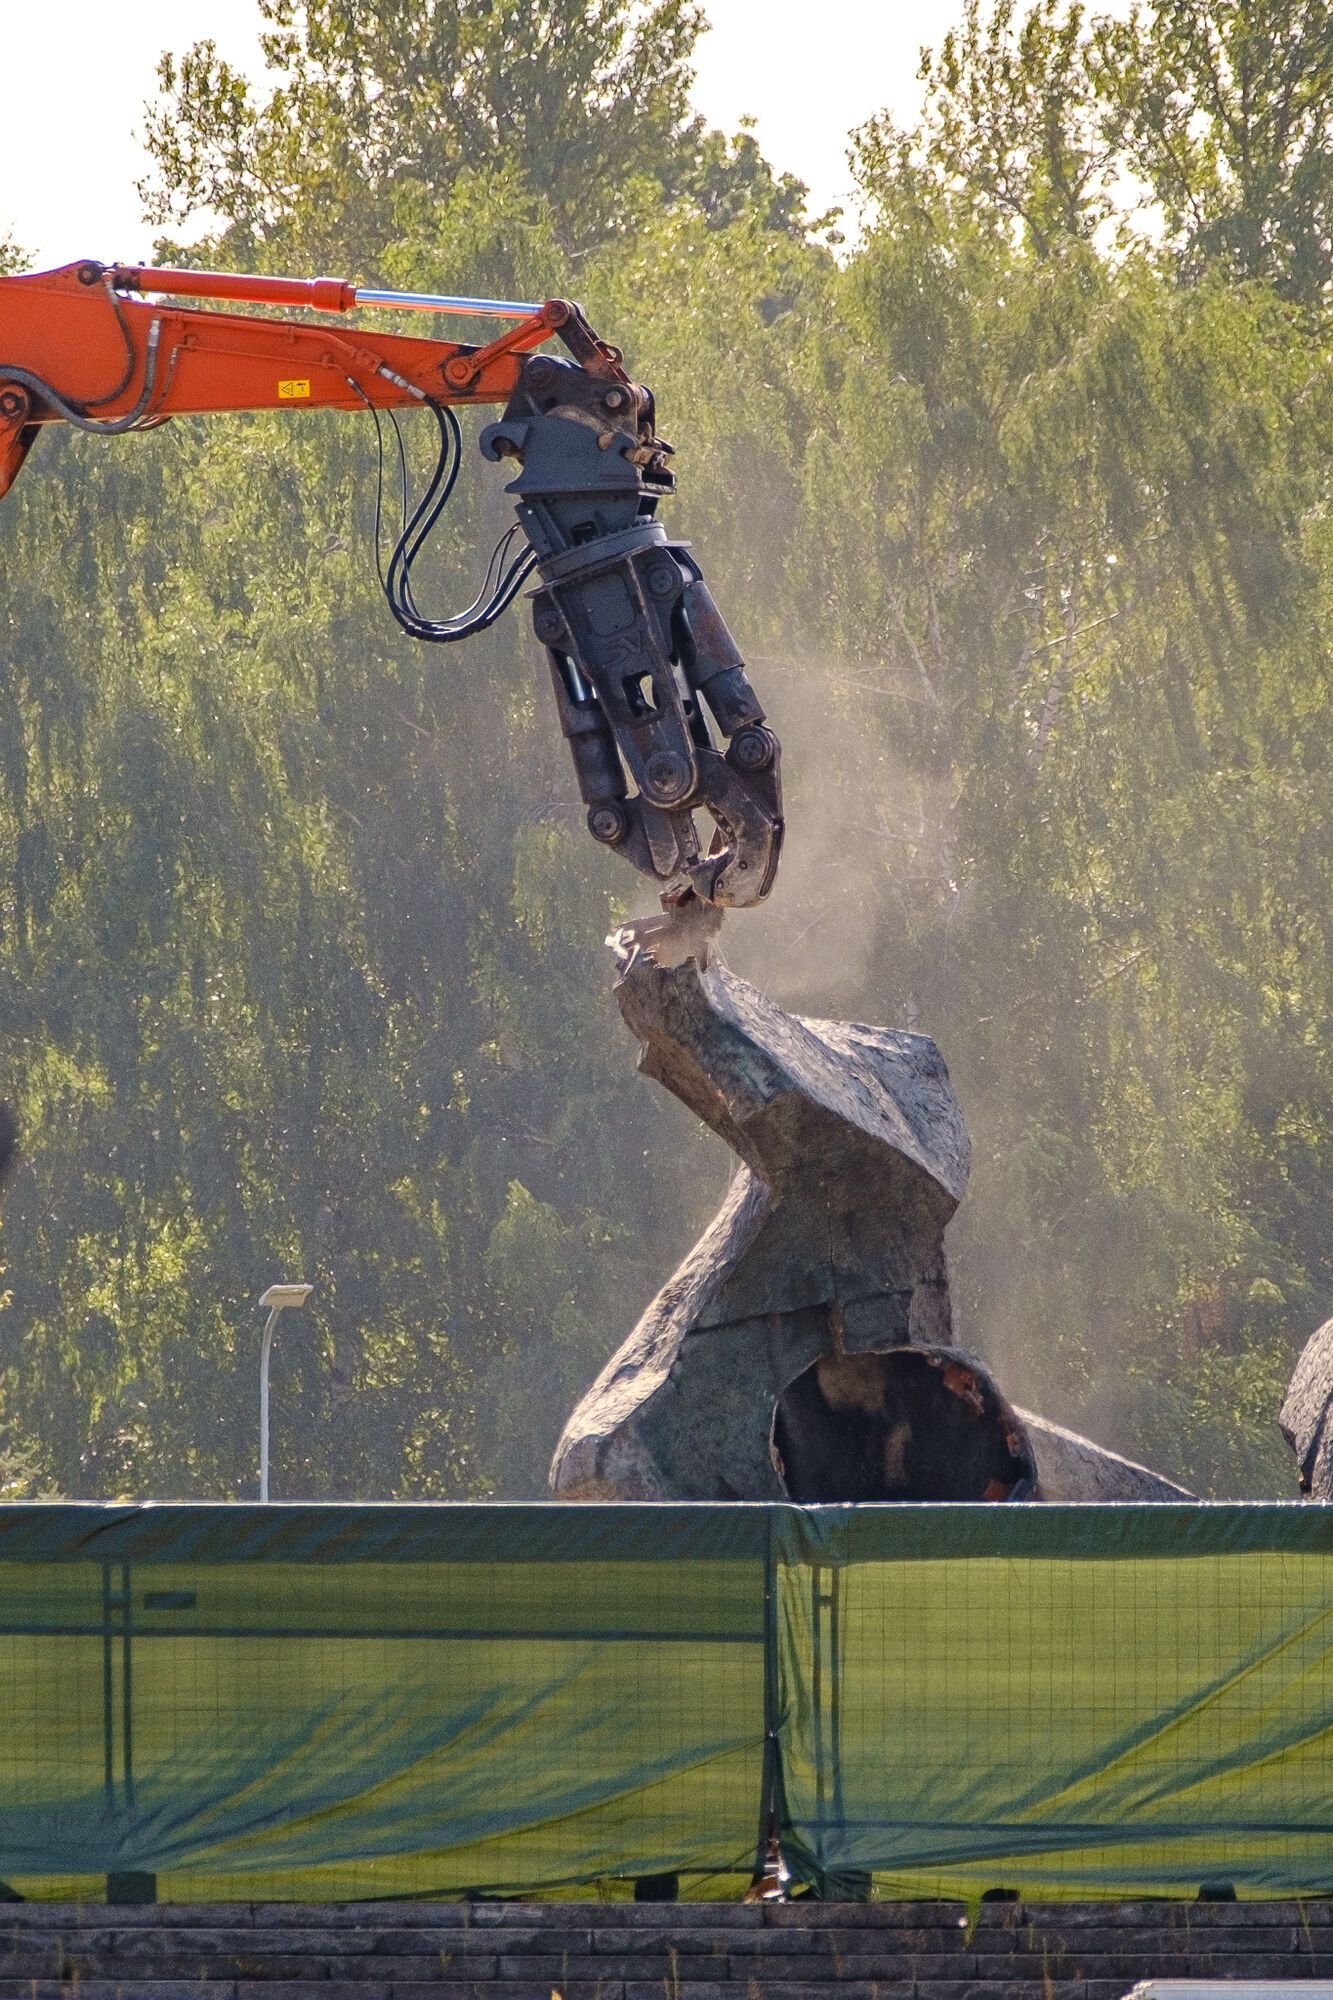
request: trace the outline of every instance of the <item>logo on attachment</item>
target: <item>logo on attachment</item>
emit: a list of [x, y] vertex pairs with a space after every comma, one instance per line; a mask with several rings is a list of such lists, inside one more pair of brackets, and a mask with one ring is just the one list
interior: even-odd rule
[[310, 399], [311, 387], [309, 379], [280, 379], [277, 386], [279, 399], [284, 400], [295, 400]]

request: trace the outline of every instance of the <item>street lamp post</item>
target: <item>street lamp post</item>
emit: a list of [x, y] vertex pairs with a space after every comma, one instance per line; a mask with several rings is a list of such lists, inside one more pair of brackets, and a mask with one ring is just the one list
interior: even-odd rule
[[313, 1287], [307, 1283], [271, 1285], [261, 1296], [259, 1305], [270, 1309], [263, 1333], [260, 1369], [260, 1502], [267, 1503], [269, 1499], [269, 1374], [273, 1339], [278, 1319], [285, 1309], [303, 1307]]

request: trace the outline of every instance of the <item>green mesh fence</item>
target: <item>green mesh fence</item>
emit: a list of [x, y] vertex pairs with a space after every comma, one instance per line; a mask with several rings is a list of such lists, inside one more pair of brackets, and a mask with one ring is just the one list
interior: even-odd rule
[[1322, 1507], [1295, 1504], [934, 1507], [784, 1510], [779, 1567], [784, 1781], [789, 1847], [798, 1871], [823, 1882], [872, 1877], [876, 1894], [974, 1896], [1009, 1886], [1027, 1897], [1192, 1895], [1210, 1883], [1252, 1896], [1327, 1895], [1333, 1885], [1333, 1519]]
[[153, 1874], [161, 1900], [335, 1899], [537, 1889], [686, 1868], [706, 1878], [752, 1868], [764, 1755], [764, 1571], [751, 1522], [726, 1510], [461, 1507], [173, 1507], [126, 1509], [33, 1506], [0, 1510], [0, 1875], [24, 1896], [101, 1896], [107, 1874]]
[[808, 1509], [748, 1506], [22, 1506], [0, 1509], [0, 1877], [23, 1896], [101, 1897], [109, 1876], [153, 1878], [159, 1899], [183, 1901], [627, 1893], [634, 1877], [678, 1873], [683, 1896], [740, 1894], [774, 1814], [793, 1873], [828, 1894], [1182, 1895], [1225, 1881], [1243, 1895], [1329, 1894], [1333, 1877], [1333, 1522], [1319, 1506], [925, 1506]]

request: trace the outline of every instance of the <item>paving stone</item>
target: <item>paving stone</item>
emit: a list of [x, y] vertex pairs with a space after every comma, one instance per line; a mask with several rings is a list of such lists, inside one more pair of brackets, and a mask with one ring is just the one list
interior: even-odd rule
[[966, 1928], [967, 1914], [964, 1904], [953, 1902], [881, 1902], [865, 1904], [839, 1904], [818, 1902], [813, 1899], [800, 1899], [792, 1904], [749, 1905], [766, 1925], [774, 1927], [800, 1927], [821, 1924], [841, 1929], [858, 1928], [916, 1928], [936, 1926]]
[[[61, 1937], [58, 1931], [50, 1939], [71, 1954], [119, 1953], [140, 1963], [184, 1950], [204, 1956], [251, 1947], [256, 1935], [250, 1928], [169, 1928], [162, 1926], [127, 1929], [106, 1922], [102, 1928], [78, 1927]], [[287, 1932], [268, 1934], [281, 1941], [270, 1948], [287, 1949]], [[25, 1935], [29, 1949], [37, 1943], [38, 1933], [30, 1929]]]
[[[1302, 1935], [1295, 1927], [1284, 1925], [1266, 1929], [1248, 1928], [1220, 1935], [1214, 1930], [1206, 1930], [1193, 1939], [1188, 1927], [1128, 1929], [1109, 1926], [1065, 1929], [1030, 1926], [1013, 1934], [1012, 1949], [1021, 1952], [1057, 1951], [1087, 1953], [1133, 1950], [1143, 1956], [1156, 1952], [1175, 1955], [1195, 1948], [1208, 1950], [1297, 1951]], [[978, 1937], [975, 1945], [979, 1951], [991, 1948]]]
[[[1300, 1929], [1275, 1928], [1271, 1931], [1246, 1930], [1223, 1934], [1212, 1932], [1177, 1932], [1175, 1949], [1186, 1952], [1195, 1962], [1208, 1958], [1221, 1962], [1244, 1956], [1282, 1956], [1288, 1961], [1299, 1959], [1308, 1962], [1311, 1955], [1333, 1955], [1333, 1935], [1325, 1931], [1307, 1936]], [[1123, 1940], [1118, 1949], [1128, 1948]]]
[[[550, 1929], [587, 1929], [603, 1909], [617, 1907], [585, 1903], [550, 1904], [509, 1902], [479, 1902], [470, 1905], [454, 1906], [464, 1912], [463, 1928], [523, 1928], [537, 1925]], [[630, 1911], [642, 1907], [650, 1918], [660, 1919], [663, 1914], [661, 1906], [625, 1905]], [[414, 1920], [428, 1927], [434, 1923], [434, 1916], [423, 1914]]]
[[943, 1981], [917, 1987], [914, 2000], [1087, 2000], [1086, 1984], [1083, 1980], [1037, 1979]]
[[[596, 1927], [591, 1933], [591, 1948], [594, 1953], [625, 1954], [650, 1954], [673, 1950], [682, 1955], [710, 1954], [724, 1951], [730, 1954], [750, 1953], [771, 1943], [786, 1949], [785, 1939], [764, 1932], [722, 1927], [694, 1927], [692, 1916], [689, 1928], [663, 1924], [659, 1931]], [[506, 1951], [515, 1948], [506, 1943]]]
[[[756, 1982], [758, 1994], [765, 2000], [914, 2000], [914, 1982], [910, 1979], [874, 1982], [866, 1981], [786, 1982], [770, 1981], [765, 1977]], [[739, 1995], [751, 1992], [749, 1987], [738, 1988], [734, 1982], [714, 1983], [702, 1982], [685, 1984], [679, 1989], [684, 2000], [739, 2000]], [[651, 1983], [627, 1981], [624, 1987], [624, 2000], [671, 2000], [660, 1981]]]
[[1195, 1906], [1173, 1901], [1151, 1900], [1125, 1903], [1049, 1903], [1025, 1902], [1013, 1907], [1015, 1928], [1061, 1931], [1070, 1928], [1106, 1927], [1120, 1929], [1169, 1929], [1183, 1921], [1185, 1909]]
[[[391, 2000], [390, 1982], [359, 1978], [354, 1981], [337, 1981], [308, 1978], [269, 1982], [237, 1981], [234, 1991], [234, 2000]], [[152, 1986], [144, 1986], [137, 1989], [143, 2000], [158, 2000]], [[206, 1987], [201, 2000], [214, 2000], [214, 1988]], [[74, 2000], [74, 1995], [68, 1993], [64, 2000]], [[84, 2000], [81, 1988], [77, 2000]]]
[[61, 1928], [31, 1925], [24, 1926], [0, 1924], [0, 1954], [53, 1948], [66, 1937], [80, 1937], [99, 1934], [80, 1927]]
[[[339, 1956], [369, 1955], [376, 1940], [372, 1935], [347, 1931], [237, 1932], [189, 1930], [176, 1933], [163, 1929], [150, 1932], [76, 1931], [50, 1945], [81, 1963], [92, 1957], [121, 1960], [129, 1971], [141, 1969], [151, 1978], [151, 1967], [173, 1961], [198, 1962], [210, 1968], [210, 1960], [240, 1956], [252, 1961]], [[422, 1949], [413, 1942], [402, 1948], [409, 1953]], [[416, 1933], [390, 1933], [415, 1939]]]
[[528, 1928], [490, 1926], [480, 1930], [400, 1930], [367, 1933], [364, 1948], [372, 1955], [446, 1954], [459, 1957], [524, 1951], [549, 1956], [569, 1952], [586, 1955], [592, 1948], [590, 1931], [584, 1928], [565, 1931], [544, 1926]]
[[[497, 2000], [497, 1996], [516, 1990], [485, 1980], [475, 1981], [446, 1977], [428, 1982], [391, 1984], [388, 1990], [392, 2000]], [[246, 2000], [286, 2000], [281, 1989], [266, 1990], [261, 1988], [252, 1996], [246, 1996]], [[523, 1989], [524, 2000], [548, 2000], [549, 1989], [530, 1987]]]
[[[179, 1979], [147, 1981], [137, 1977], [131, 1980], [90, 1980], [77, 1983], [58, 1980], [0, 1980], [0, 2000], [76, 2000], [130, 2000], [235, 2000], [235, 1990], [231, 1981], [203, 1982]], [[321, 2000], [337, 2000], [334, 1990], [326, 1983], [321, 1983]], [[262, 1990], [264, 2000], [275, 2000], [275, 1988], [269, 1987]]]
[[[446, 1978], [425, 1984], [395, 1983], [391, 1990], [391, 2000], [549, 2000], [550, 1989], [532, 1982], [452, 1980]], [[569, 1981], [558, 1988], [562, 2000], [624, 2000], [620, 1981], [609, 1980], [597, 1983]], [[237, 2000], [288, 2000], [281, 1989], [266, 1990], [259, 1988], [252, 1995], [240, 1990]], [[650, 1988], [654, 2000], [662, 2000], [662, 1988]], [[733, 1990], [727, 2000], [737, 2000]], [[67, 1993], [62, 2000], [74, 2000]]]
[[633, 1979], [639, 1981], [653, 1979], [692, 1987], [696, 1982], [725, 1981], [730, 1977], [728, 1961], [724, 1956], [694, 1954], [673, 1958], [664, 1951], [657, 1962], [645, 1953], [630, 1956], [532, 1957], [504, 1954], [499, 1961], [499, 1978], [511, 1980], [527, 1980], [563, 1988], [566, 1982]]
[[[1027, 1903], [1019, 1906], [1025, 1925], [1060, 1930], [1071, 1927], [1155, 1930], [1182, 1928], [1213, 1928], [1228, 1929], [1299, 1924], [1303, 1907], [1296, 1901], [1270, 1902], [1203, 1903], [1192, 1900], [1148, 1899], [1121, 1903]], [[1308, 1921], [1331, 1906], [1325, 1902], [1313, 1902], [1305, 1906]]]
[[36, 1928], [57, 1931], [78, 1928], [139, 1928], [191, 1924], [202, 1928], [251, 1926], [251, 1908], [247, 1903], [197, 1906], [162, 1904], [112, 1906], [101, 1902], [73, 1903], [37, 1902], [0, 1905], [0, 1929], [16, 1926], [27, 1930]]
[[731, 1962], [732, 1980], [739, 1990], [750, 1977], [756, 1979], [765, 1994], [771, 1983], [805, 1984], [822, 1981], [838, 1988], [866, 1980], [929, 1981], [959, 1977], [977, 1970], [966, 1956], [922, 1954], [896, 1951], [879, 1953], [871, 1952], [851, 1956], [814, 1954], [766, 1958], [758, 1965], [735, 1958]]
[[[250, 1953], [289, 1953], [305, 1951], [313, 1955], [345, 1955], [371, 1951], [375, 1941], [374, 1931], [328, 1925], [294, 1925], [290, 1927], [257, 1927], [239, 1936], [236, 1932], [184, 1929], [178, 1935], [182, 1947], [204, 1950], [226, 1948], [225, 1944], [215, 1945], [212, 1939], [227, 1940], [232, 1949], [241, 1948]], [[404, 1951], [415, 1951], [422, 1947], [405, 1943]]]
[[392, 1956], [377, 1953], [367, 1959], [350, 1957], [341, 1961], [330, 1961], [331, 1966], [340, 1966], [342, 1970], [334, 1975], [349, 1978], [357, 1976], [394, 1981], [418, 1982], [435, 1978], [450, 1978], [456, 1981], [494, 1981], [499, 1975], [499, 1959], [493, 1944], [491, 1952], [485, 1954], [445, 1950], [430, 1955]]
[[[147, 1987], [172, 1979], [215, 1982], [240, 1979], [265, 1981], [329, 1979], [335, 1961], [305, 1953], [258, 1955], [243, 1949], [222, 1953], [200, 1954], [169, 1949], [150, 1963], [119, 1953], [104, 1953], [70, 1949], [61, 1975], [81, 1987], [85, 1982], [99, 1980], [132, 1980]], [[371, 1977], [365, 1961], [350, 1957], [337, 1962], [346, 1968], [341, 1977]]]
[[[878, 1954], [893, 1952], [929, 1955], [960, 1955], [967, 1951], [983, 1948], [978, 1937], [969, 1942], [966, 1930], [958, 1926], [932, 1928], [874, 1930], [867, 1927], [859, 1930], [829, 1929], [813, 1934], [812, 1942], [819, 1950], [853, 1958], [868, 1952]], [[784, 1948], [792, 1949], [792, 1932], [767, 1933], [770, 1938], [781, 1939]]]
[[[475, 1903], [456, 1901], [416, 1901], [400, 1903], [368, 1902], [337, 1904], [253, 1904], [251, 1920], [256, 1928], [295, 1926], [384, 1929], [404, 1927], [465, 1929], [481, 1922], [516, 1921], [529, 1925], [545, 1919], [552, 1906], [523, 1903]], [[219, 1920], [219, 1906], [214, 1906], [204, 1921], [216, 1924]], [[569, 1909], [578, 1906], [554, 1906]]]
[[1236, 1953], [1211, 1951], [1207, 1954], [1191, 1953], [1186, 1963], [1187, 1976], [1196, 1977], [1255, 1980], [1307, 1978], [1317, 1977], [1316, 1967], [1333, 1965], [1333, 1958], [1326, 1956], [1312, 1960], [1311, 1955]]
[[[677, 1923], [692, 1928], [715, 1928], [740, 1929], [761, 1927], [776, 1907], [759, 1904], [715, 1903], [638, 1904], [629, 1903], [573, 1906], [593, 1911], [597, 1928], [650, 1928], [655, 1925], [667, 1927]], [[547, 1915], [554, 1917], [556, 1906], [548, 1906]]]
[[[391, 1983], [420, 1983], [443, 1978], [467, 1981], [493, 1981], [499, 1974], [499, 1960], [496, 1955], [474, 1956], [442, 1952], [433, 1954], [354, 1956], [326, 1961], [328, 1976], [342, 1980], [364, 1979], [374, 1984], [387, 1980]], [[312, 1976], [318, 1972], [318, 1966], [311, 1965]]]
[[[958, 1935], [967, 1949], [977, 1951], [997, 1960], [1006, 1960], [1016, 1951], [1041, 1947], [1045, 1933], [1029, 1933], [1020, 1928], [1008, 1929], [993, 1928], [985, 1930], [978, 1929], [972, 1932], [960, 1931]], [[1025, 1941], [1030, 1936], [1038, 1939], [1034, 1945]]]
[[244, 1901], [195, 1905], [165, 1903], [136, 1905], [92, 1904], [59, 1906], [64, 1910], [81, 1912], [81, 1923], [89, 1927], [108, 1927], [127, 1930], [188, 1927], [203, 1929], [224, 1927], [232, 1930], [253, 1928], [253, 1906]]
[[[249, 1906], [247, 1920], [252, 1927], [261, 1931], [296, 1929], [351, 1929], [369, 1925], [377, 1929], [405, 1921], [414, 1925], [438, 1921], [451, 1927], [458, 1920], [449, 1914], [465, 1907], [457, 1904], [426, 1905], [415, 1903], [400, 1905], [354, 1904], [262, 1903]], [[213, 1928], [231, 1923], [231, 1909], [214, 1905], [199, 1922], [200, 1928]], [[437, 1907], [442, 1913], [437, 1920], [434, 1914]], [[104, 1921], [113, 1914], [103, 1911]]]
[[993, 1978], [1040, 1978], [1048, 1975], [1058, 1979], [1121, 1978], [1129, 1985], [1144, 1977], [1185, 1978], [1193, 1968], [1178, 1942], [1175, 1954], [1130, 1950], [1130, 1940], [1124, 1940], [1119, 1951], [1112, 1953], [1090, 1953], [1078, 1951], [1061, 1954], [1020, 1953], [991, 1970], [979, 1959], [976, 1968], [978, 1976]]

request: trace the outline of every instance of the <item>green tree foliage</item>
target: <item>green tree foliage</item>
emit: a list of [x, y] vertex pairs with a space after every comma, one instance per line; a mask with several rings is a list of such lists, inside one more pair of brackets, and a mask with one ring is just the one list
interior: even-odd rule
[[1333, 279], [1333, 9], [1323, 0], [1173, 0], [1173, 4], [1099, 24], [1090, 73], [1105, 106], [1104, 125], [1119, 135], [1126, 166], [1143, 182], [1165, 221], [1169, 243], [1188, 271], [1218, 266], [1234, 278], [1269, 281], [1280, 295], [1310, 305], [1324, 298]]
[[[922, 65], [927, 97], [926, 143], [936, 192], [969, 205], [976, 221], [1018, 224], [1029, 247], [1043, 253], [1064, 236], [1087, 238], [1114, 216], [1167, 247], [1179, 273], [1193, 279], [1214, 268], [1231, 280], [1269, 282], [1280, 296], [1311, 307], [1324, 299], [1333, 276], [1333, 10], [1326, 0], [1172, 0], [1171, 6], [1133, 6], [1125, 16], [1098, 17], [1079, 0], [1037, 0], [1024, 12], [1014, 0], [967, 0], [962, 23]], [[903, 137], [881, 119], [862, 136], [867, 164]]]
[[267, 29], [261, 45], [274, 85], [263, 99], [205, 43], [159, 67], [163, 98], [147, 125], [154, 170], [144, 188], [154, 220], [180, 220], [205, 207], [226, 218], [225, 249], [253, 256], [265, 246], [371, 271], [394, 239], [403, 202], [444, 199], [461, 176], [487, 184], [517, 167], [529, 187], [544, 191], [561, 255], [575, 263], [602, 242], [626, 235], [655, 207], [689, 189], [710, 212], [723, 214], [760, 189], [784, 223], [796, 218], [802, 191], [791, 179], [776, 180], [747, 134], [730, 144], [691, 114], [689, 57], [704, 17], [688, 0], [498, 0], [380, 0], [354, 11], [337, 0], [258, 0]]
[[[687, 110], [692, 8], [614, 0], [388, 0], [371, 10], [263, 0], [271, 82], [257, 89], [201, 49], [168, 64], [149, 132], [156, 217], [217, 219], [197, 258], [536, 296], [575, 290], [655, 389], [683, 482], [671, 523], [692, 537], [790, 750], [791, 848], [771, 911], [728, 924], [727, 955], [790, 1004], [928, 1028], [949, 1057], [977, 1143], [973, 1187], [954, 1233], [962, 1328], [1022, 1399], [1217, 1491], [1286, 1490], [1274, 1411], [1298, 1343], [1330, 1306], [1329, 818], [1333, 408], [1322, 329], [1316, 82], [1329, 34], [1313, 1], [1166, 10], [1107, 25], [1052, 3], [971, 11], [929, 64], [921, 130], [874, 121], [857, 141], [867, 227], [840, 267], [802, 222], [801, 189], [771, 171], [749, 134], [705, 134]], [[637, 1079], [608, 994], [602, 935], [647, 893], [586, 839], [535, 648], [517, 616], [463, 650], [412, 647], [387, 619], [370, 561], [375, 445], [364, 420], [281, 416], [174, 425], [140, 441], [46, 436], [5, 511], [0, 818], [5, 1091], [20, 1108], [26, 1156], [5, 1212], [0, 1419], [14, 1482], [81, 1493], [240, 1492], [253, 1477], [257, 1289], [280, 1274], [317, 1282], [308, 1310], [284, 1318], [275, 1366], [275, 1492], [536, 1493], [560, 1418], [722, 1195], [727, 1163], [678, 1110]], [[462, 598], [509, 505], [475, 455], [432, 581], [442, 606]], [[1177, 197], [1151, 136], [1174, 152], [1184, 106], [1191, 194]]]
[[[875, 905], [887, 915], [883, 977], [945, 1039], [981, 1142], [972, 1198], [960, 1231], [970, 1313], [1029, 1395], [1112, 1412], [1118, 1441], [1232, 1491], [1279, 1471], [1270, 1427], [1293, 1342], [1327, 1310], [1331, 1274], [1320, 1210], [1329, 1175], [1328, 926], [1333, 850], [1318, 791], [1330, 758], [1326, 547], [1331, 405], [1323, 343], [1292, 315], [1283, 282], [1244, 284], [1196, 238], [1101, 249], [1114, 163], [1105, 147], [1128, 88], [1113, 91], [1107, 64], [1154, 59], [1142, 22], [1118, 36], [1043, 4], [1024, 17], [972, 13], [934, 65], [926, 125], [910, 139], [877, 122], [862, 138], [861, 166], [877, 225], [837, 286], [848, 359], [823, 452], [827, 475], [813, 570], [831, 593], [840, 652], [875, 662], [903, 763], [897, 865]], [[833, 501], [848, 483], [866, 497], [854, 510]]]

